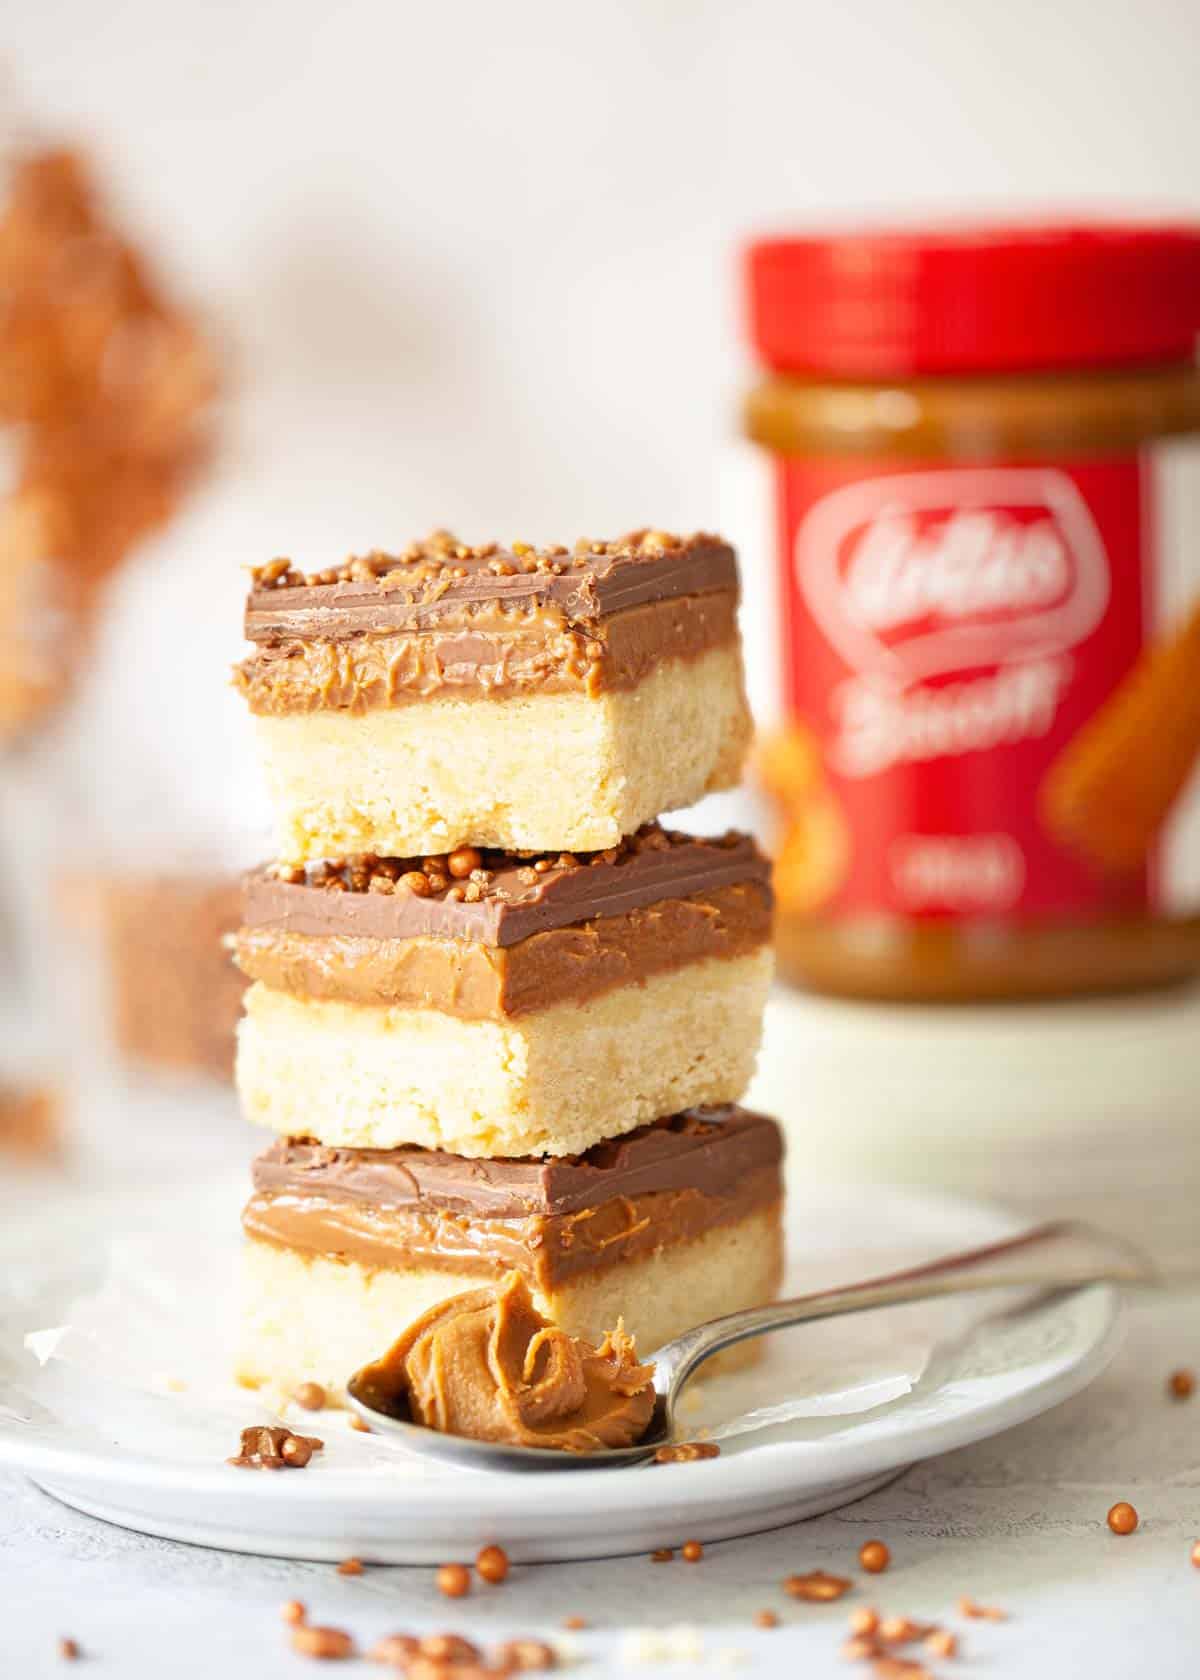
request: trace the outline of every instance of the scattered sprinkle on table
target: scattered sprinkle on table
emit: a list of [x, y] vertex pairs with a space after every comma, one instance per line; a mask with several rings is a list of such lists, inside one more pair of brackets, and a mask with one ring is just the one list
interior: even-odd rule
[[958, 1609], [960, 1614], [969, 1619], [982, 1619], [998, 1622], [1008, 1619], [1008, 1612], [1000, 1608], [981, 1605], [969, 1597], [965, 1596], [959, 1599]]
[[1115, 1535], [1126, 1536], [1133, 1533], [1139, 1525], [1139, 1518], [1136, 1509], [1126, 1501], [1120, 1501], [1113, 1505], [1107, 1515], [1107, 1523], [1110, 1529]]
[[952, 1658], [958, 1654], [958, 1636], [946, 1629], [934, 1628], [925, 1638], [925, 1647], [933, 1655], [944, 1658]]
[[432, 1662], [442, 1664], [476, 1664], [482, 1661], [482, 1653], [479, 1647], [463, 1636], [453, 1633], [440, 1633], [421, 1637], [417, 1642], [417, 1650], [420, 1655]]
[[293, 1629], [291, 1636], [291, 1648], [298, 1654], [318, 1660], [345, 1660], [354, 1656], [354, 1643], [350, 1635], [342, 1629], [301, 1624]]
[[878, 1625], [878, 1636], [885, 1644], [902, 1645], [916, 1642], [933, 1631], [930, 1625], [919, 1623], [907, 1616], [899, 1615], [882, 1618]]
[[853, 1583], [849, 1578], [838, 1577], [817, 1569], [806, 1574], [791, 1575], [783, 1580], [783, 1590], [792, 1597], [811, 1602], [828, 1602], [838, 1599], [851, 1590]]
[[493, 1544], [483, 1548], [476, 1557], [475, 1568], [481, 1579], [490, 1584], [499, 1584], [507, 1578], [510, 1566], [508, 1556], [502, 1547]]
[[558, 1662], [557, 1654], [551, 1645], [536, 1639], [527, 1638], [509, 1640], [490, 1653], [492, 1669], [501, 1673], [516, 1669], [520, 1671], [548, 1670], [556, 1667]]
[[368, 1654], [369, 1659], [373, 1662], [399, 1668], [406, 1668], [419, 1653], [419, 1640], [411, 1635], [395, 1633], [381, 1637], [371, 1648]]
[[439, 1567], [436, 1577], [436, 1585], [439, 1592], [444, 1596], [451, 1598], [459, 1598], [467, 1595], [470, 1590], [470, 1573], [463, 1564], [446, 1564]]

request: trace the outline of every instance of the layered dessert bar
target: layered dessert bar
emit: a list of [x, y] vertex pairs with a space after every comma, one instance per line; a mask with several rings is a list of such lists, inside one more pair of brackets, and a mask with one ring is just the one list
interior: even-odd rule
[[538, 1311], [571, 1334], [596, 1343], [621, 1318], [643, 1357], [691, 1325], [767, 1301], [776, 1293], [781, 1276], [781, 1134], [774, 1121], [732, 1106], [681, 1113], [565, 1160], [480, 1160], [418, 1149], [342, 1150], [296, 1140], [277, 1140], [253, 1164], [254, 1193], [242, 1216], [247, 1241], [244, 1337], [238, 1376], [249, 1385], [273, 1384], [286, 1393], [311, 1380], [337, 1398], [351, 1373], [384, 1353], [404, 1329], [436, 1302], [516, 1270], [526, 1279]]
[[603, 853], [526, 856], [469, 847], [432, 858], [268, 867], [248, 877], [235, 960], [252, 980], [239, 1033], [237, 1080], [246, 1116], [287, 1136], [306, 1136], [328, 1146], [373, 1150], [411, 1143], [464, 1156], [573, 1155], [685, 1107], [738, 1100], [752, 1075], [772, 966], [770, 866], [749, 837], [735, 834], [707, 841], [652, 824]]
[[734, 551], [715, 536], [638, 532], [618, 542], [535, 549], [522, 544], [468, 548], [444, 533], [397, 556], [376, 554], [306, 578], [281, 559], [255, 572], [244, 628], [255, 649], [234, 674], [255, 718], [278, 833], [278, 856], [289, 863], [371, 852], [383, 856], [424, 855], [472, 844], [531, 851], [607, 848], [656, 815], [737, 783], [750, 732], [737, 623], [738, 581]]

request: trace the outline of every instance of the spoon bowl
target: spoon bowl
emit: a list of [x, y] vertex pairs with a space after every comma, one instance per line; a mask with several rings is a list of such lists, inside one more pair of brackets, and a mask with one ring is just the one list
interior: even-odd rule
[[651, 1422], [643, 1438], [633, 1446], [579, 1453], [478, 1440], [437, 1431], [411, 1419], [406, 1393], [382, 1393], [366, 1366], [351, 1377], [346, 1389], [352, 1409], [376, 1432], [395, 1439], [408, 1449], [471, 1470], [571, 1470], [623, 1468], [653, 1461], [659, 1449], [688, 1439], [677, 1427], [677, 1406], [685, 1387], [703, 1363], [724, 1349], [774, 1330], [880, 1308], [991, 1290], [1061, 1291], [1099, 1284], [1150, 1285], [1160, 1281], [1151, 1261], [1131, 1244], [1076, 1221], [1040, 1225], [1018, 1236], [886, 1276], [748, 1309], [691, 1329], [653, 1353], [656, 1399]]
[[352, 1409], [370, 1426], [371, 1432], [388, 1436], [409, 1449], [463, 1468], [519, 1471], [612, 1469], [648, 1462], [669, 1438], [666, 1395], [658, 1393], [649, 1427], [639, 1443], [625, 1448], [608, 1448], [582, 1453], [485, 1441], [438, 1431], [412, 1420], [405, 1395], [384, 1398], [361, 1381], [361, 1371], [348, 1382], [347, 1393]]

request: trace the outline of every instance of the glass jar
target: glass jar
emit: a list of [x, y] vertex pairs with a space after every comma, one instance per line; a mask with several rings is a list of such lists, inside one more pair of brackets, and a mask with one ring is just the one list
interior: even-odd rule
[[1200, 970], [1200, 805], [1193, 773], [1200, 750], [1200, 376], [1194, 360], [1200, 313], [1200, 226], [1099, 225], [882, 232], [761, 240], [747, 254], [754, 347], [769, 371], [746, 401], [746, 431], [770, 452], [775, 497], [784, 726], [761, 747], [760, 770], [784, 817], [777, 863], [779, 965], [785, 977], [821, 990], [856, 997], [958, 1001], [1060, 995], [1166, 983]]

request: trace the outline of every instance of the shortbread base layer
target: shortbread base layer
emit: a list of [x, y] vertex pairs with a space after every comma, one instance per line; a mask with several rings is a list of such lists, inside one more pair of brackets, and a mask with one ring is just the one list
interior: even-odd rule
[[[266, 1389], [283, 1401], [303, 1382], [319, 1382], [334, 1405], [344, 1401], [344, 1385], [354, 1371], [385, 1353], [406, 1327], [431, 1305], [484, 1282], [479, 1273], [438, 1270], [370, 1270], [357, 1263], [305, 1255], [258, 1241], [248, 1241], [244, 1256], [242, 1338], [235, 1375], [246, 1386]], [[611, 1268], [534, 1297], [540, 1312], [572, 1333], [596, 1343], [622, 1318], [643, 1356], [698, 1323], [769, 1301], [777, 1293], [782, 1271], [781, 1203], [683, 1244], [668, 1247], [643, 1260]], [[750, 1361], [760, 1346], [749, 1342], [714, 1361], [704, 1370], [727, 1369]]]
[[379, 1007], [300, 998], [255, 984], [246, 993], [246, 1014], [239, 1028], [237, 1082], [246, 1117], [284, 1135], [350, 1148], [392, 1148], [406, 1143], [476, 1157], [578, 1154], [601, 1141], [689, 1107], [738, 1101], [753, 1074], [774, 958], [766, 947], [747, 956], [692, 964], [580, 1003], [567, 1003], [508, 1021], [464, 1020], [433, 1010]]
[[369, 712], [327, 711], [255, 718], [266, 779], [276, 817], [278, 857], [289, 864], [362, 853], [399, 857], [441, 853], [465, 844], [532, 851], [605, 849], [661, 812], [689, 806], [710, 791], [736, 786], [750, 735], [739, 643], [686, 660], [665, 660], [635, 688], [592, 696], [551, 693], [478, 700], [440, 699]]

